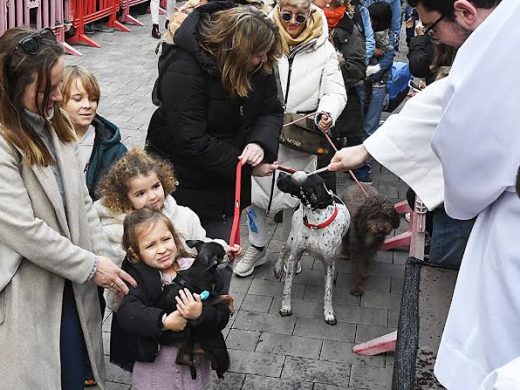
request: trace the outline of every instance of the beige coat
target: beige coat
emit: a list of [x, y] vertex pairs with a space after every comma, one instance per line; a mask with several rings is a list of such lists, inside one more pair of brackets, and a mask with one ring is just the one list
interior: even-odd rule
[[53, 141], [56, 151], [56, 158], [62, 177], [66, 207], [64, 207], [51, 167], [30, 166], [22, 159], [20, 151], [13, 148], [0, 135], [0, 379], [0, 389], [61, 389], [59, 348], [62, 299], [65, 279], [71, 280], [88, 352], [94, 375], [100, 389], [104, 388], [105, 370], [102, 343], [101, 315], [96, 285], [88, 280], [95, 264], [95, 256], [92, 250], [100, 255], [110, 255], [109, 248], [85, 186], [73, 144], [63, 145], [53, 131]]

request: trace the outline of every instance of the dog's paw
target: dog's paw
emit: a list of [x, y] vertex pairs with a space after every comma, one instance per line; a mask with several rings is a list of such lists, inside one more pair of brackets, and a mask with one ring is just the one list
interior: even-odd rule
[[359, 286], [354, 286], [350, 291], [351, 295], [356, 296], [362, 296], [364, 294], [365, 290], [363, 287]]
[[336, 318], [334, 314], [328, 313], [330, 314], [326, 314], [324, 319], [327, 324], [332, 325], [336, 325], [337, 323], [337, 322]]
[[280, 315], [283, 316], [291, 316], [292, 314], [292, 312], [291, 308], [285, 307], [281, 307], [279, 311]]

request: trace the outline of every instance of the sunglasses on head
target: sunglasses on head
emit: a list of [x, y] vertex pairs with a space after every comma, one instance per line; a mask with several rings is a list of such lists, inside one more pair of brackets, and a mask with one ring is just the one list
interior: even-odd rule
[[20, 40], [16, 48], [20, 48], [27, 54], [31, 55], [35, 55], [39, 53], [41, 48], [40, 43], [45, 40], [47, 41], [56, 42], [56, 38], [51, 28], [45, 28], [40, 31], [33, 33], [24, 38]]
[[281, 17], [284, 21], [289, 22], [294, 18], [296, 23], [299, 24], [305, 23], [308, 17], [309, 16], [298, 14], [293, 14], [289, 12], [280, 12]]

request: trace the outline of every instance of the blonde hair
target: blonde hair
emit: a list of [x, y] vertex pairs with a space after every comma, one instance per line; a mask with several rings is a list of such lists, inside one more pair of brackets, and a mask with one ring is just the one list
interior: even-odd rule
[[128, 254], [130, 259], [135, 263], [140, 263], [139, 243], [138, 236], [146, 228], [151, 229], [156, 226], [157, 223], [163, 222], [171, 233], [173, 237], [177, 252], [177, 258], [182, 257], [194, 257], [189, 253], [187, 252], [181, 240], [179, 235], [174, 228], [170, 219], [160, 212], [145, 207], [141, 209], [135, 210], [127, 214], [124, 220], [123, 225], [124, 230], [123, 234], [122, 243], [123, 248]]
[[111, 166], [109, 170], [101, 179], [97, 189], [97, 194], [102, 200], [104, 206], [115, 212], [127, 212], [132, 210], [133, 208], [128, 197], [128, 193], [130, 181], [140, 175], [147, 176], [152, 173], [155, 173], [160, 181], [166, 196], [175, 190], [177, 180], [174, 174], [174, 170], [170, 163], [164, 160], [146, 153], [142, 148], [133, 148]]
[[45, 121], [45, 125], [48, 129], [52, 128], [62, 143], [68, 143], [76, 140], [73, 125], [64, 111], [55, 104], [54, 109], [54, 116], [50, 119], [46, 119], [43, 108], [48, 106], [51, 89], [51, 73], [53, 68], [64, 53], [61, 45], [53, 40], [45, 39], [39, 39], [40, 50], [35, 54], [29, 54], [19, 47], [20, 41], [37, 32], [27, 28], [13, 28], [6, 31], [0, 38], [0, 121], [1, 135], [12, 145], [22, 150], [25, 161], [30, 165], [50, 166], [55, 162], [49, 151], [41, 139], [30, 126], [24, 115], [24, 105], [23, 101], [26, 90], [31, 83], [35, 82], [36, 91], [43, 91], [43, 101], [38, 105], [38, 92], [35, 96], [35, 102], [39, 114]]
[[78, 65], [67, 65], [64, 71], [62, 87], [61, 89], [63, 97], [63, 103], [66, 103], [70, 98], [70, 94], [73, 84], [79, 81], [84, 88], [90, 98], [91, 96], [98, 104], [100, 99], [100, 86], [94, 74], [88, 70]]
[[200, 46], [214, 56], [221, 72], [222, 83], [226, 91], [234, 96], [247, 97], [252, 88], [249, 78], [249, 66], [251, 55], [267, 50], [267, 61], [263, 64], [262, 70], [269, 75], [281, 54], [281, 42], [277, 27], [262, 11], [248, 6], [238, 6], [233, 8], [202, 16], [199, 26]]

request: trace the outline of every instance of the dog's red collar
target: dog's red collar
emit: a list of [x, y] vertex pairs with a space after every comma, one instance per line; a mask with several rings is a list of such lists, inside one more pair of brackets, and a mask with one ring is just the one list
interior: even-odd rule
[[336, 217], [338, 213], [338, 209], [336, 204], [333, 212], [330, 218], [323, 222], [319, 224], [313, 224], [309, 223], [306, 216], [304, 216], [304, 225], [309, 228], [312, 229], [320, 229], [324, 228], [328, 226], [333, 222]]

